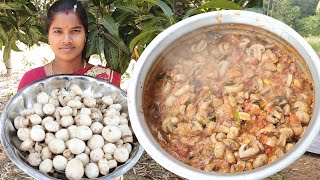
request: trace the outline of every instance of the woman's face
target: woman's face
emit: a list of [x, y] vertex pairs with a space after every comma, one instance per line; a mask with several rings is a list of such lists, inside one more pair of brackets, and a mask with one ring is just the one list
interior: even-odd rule
[[82, 51], [84, 47], [85, 43], [85, 30], [78, 17], [73, 12], [69, 11], [67, 12], [60, 12], [56, 14], [53, 20], [49, 30], [48, 37], [48, 41], [50, 44], [51, 48], [55, 54], [55, 58], [60, 60], [69, 61], [80, 59], [82, 59]]

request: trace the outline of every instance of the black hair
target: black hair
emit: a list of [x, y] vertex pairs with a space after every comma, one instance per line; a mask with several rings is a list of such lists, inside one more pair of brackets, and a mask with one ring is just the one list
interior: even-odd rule
[[82, 52], [82, 58], [85, 58], [87, 46], [88, 32], [88, 20], [86, 11], [84, 7], [81, 3], [76, 0], [58, 0], [48, 9], [45, 24], [45, 28], [47, 35], [49, 32], [49, 30], [53, 20], [54, 20], [55, 15], [60, 12], [74, 11], [76, 15], [80, 20], [81, 24], [83, 25], [85, 30], [85, 34], [86, 40], [85, 45]]

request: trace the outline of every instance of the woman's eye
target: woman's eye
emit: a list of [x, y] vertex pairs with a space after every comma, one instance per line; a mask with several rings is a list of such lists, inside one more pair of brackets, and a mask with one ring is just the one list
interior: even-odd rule
[[61, 31], [59, 30], [55, 30], [54, 33], [61, 33]]
[[79, 30], [73, 30], [73, 32], [77, 32], [77, 33], [81, 31]]

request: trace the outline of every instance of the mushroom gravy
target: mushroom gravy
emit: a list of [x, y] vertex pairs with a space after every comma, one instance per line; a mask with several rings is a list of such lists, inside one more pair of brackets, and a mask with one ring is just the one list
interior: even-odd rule
[[310, 73], [301, 57], [292, 47], [279, 37], [259, 28], [246, 25], [227, 24], [202, 28], [179, 39], [162, 53], [158, 58], [158, 62], [149, 73], [144, 89], [143, 110], [150, 130], [157, 142], [171, 155], [180, 161], [193, 167], [205, 171], [228, 172], [239, 172], [249, 170], [263, 166], [279, 158], [291, 149], [300, 138], [307, 127], [312, 116], [314, 100], [313, 84]]

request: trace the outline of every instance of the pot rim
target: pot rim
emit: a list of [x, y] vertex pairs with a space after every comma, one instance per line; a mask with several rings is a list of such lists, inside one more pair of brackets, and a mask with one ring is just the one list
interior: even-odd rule
[[[320, 118], [319, 111], [315, 111], [320, 108], [319, 104], [320, 88], [320, 73], [320, 62], [317, 55], [309, 44], [295, 31], [285, 24], [279, 21], [265, 15], [247, 11], [233, 10], [223, 10], [220, 11], [205, 13], [193, 16], [177, 23], [168, 28], [158, 35], [148, 46], [144, 51], [137, 62], [129, 85], [128, 98], [128, 103], [129, 115], [132, 120], [132, 127], [139, 141], [146, 151], [155, 161], [168, 170], [180, 176], [190, 179], [213, 179], [211, 178], [228, 179], [238, 178], [243, 179], [260, 179], [271, 175], [287, 167], [305, 153], [307, 149], [316, 137], [320, 129]], [[142, 103], [142, 95], [144, 83], [151, 68], [157, 57], [172, 43], [182, 35], [205, 26], [217, 24], [243, 24], [258, 27], [278, 35], [292, 46], [301, 55], [309, 69], [311, 74], [314, 86], [314, 110], [307, 130], [292, 150], [277, 160], [262, 167], [252, 170], [243, 172], [223, 174], [198, 170], [180, 162], [175, 159], [160, 146], [153, 137], [149, 130], [144, 118]]]

